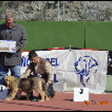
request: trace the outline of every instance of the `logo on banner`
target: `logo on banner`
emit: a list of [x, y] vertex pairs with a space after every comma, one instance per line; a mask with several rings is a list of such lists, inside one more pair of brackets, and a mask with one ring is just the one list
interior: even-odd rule
[[30, 60], [27, 58], [23, 56], [22, 55], [22, 60], [21, 67], [28, 67], [29, 63], [30, 65]]
[[[94, 70], [94, 73], [98, 72], [97, 71], [98, 62], [93, 58], [89, 56], [83, 56], [85, 57], [81, 57], [78, 59], [79, 60], [74, 63], [75, 67], [75, 73], [80, 75], [80, 81], [83, 86], [86, 87], [86, 85], [90, 79], [90, 74], [91, 70]], [[84, 79], [86, 79], [86, 82], [84, 82]]]

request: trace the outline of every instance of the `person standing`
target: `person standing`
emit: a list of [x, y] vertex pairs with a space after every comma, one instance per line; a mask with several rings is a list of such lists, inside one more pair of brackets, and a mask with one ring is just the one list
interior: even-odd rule
[[23, 46], [24, 48], [27, 43], [27, 36], [25, 28], [21, 25], [15, 22], [14, 16], [11, 14], [7, 14], [5, 18], [5, 23], [1, 24], [0, 27], [0, 40], [11, 40], [16, 41], [16, 50], [15, 50], [16, 52], [14, 53], [0, 52], [0, 84], [3, 84], [4, 82], [4, 78], [8, 75], [9, 69], [10, 71], [12, 76], [16, 76], [19, 77], [21, 76], [20, 73], [21, 56], [22, 51], [23, 48]]

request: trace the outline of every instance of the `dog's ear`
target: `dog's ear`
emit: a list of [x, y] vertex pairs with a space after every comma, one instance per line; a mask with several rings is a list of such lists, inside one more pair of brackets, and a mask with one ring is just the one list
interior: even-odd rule
[[9, 76], [8, 81], [9, 79], [10, 83], [14, 83], [16, 80], [17, 79], [13, 76]]
[[15, 87], [13, 86], [17, 87], [17, 82], [18, 84], [17, 79], [15, 76], [10, 76], [8, 77], [7, 78], [9, 82], [11, 87]]
[[19, 78], [17, 77], [13, 77], [13, 82], [14, 84], [13, 85], [17, 87], [19, 86]]

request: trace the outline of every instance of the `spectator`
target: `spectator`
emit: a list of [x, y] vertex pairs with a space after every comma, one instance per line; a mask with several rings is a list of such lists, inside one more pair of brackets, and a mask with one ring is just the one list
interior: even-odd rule
[[14, 18], [12, 14], [7, 14], [5, 19], [5, 23], [1, 24], [0, 27], [0, 40], [11, 40], [16, 41], [16, 51], [15, 53], [11, 53], [1, 52], [0, 55], [0, 84], [3, 84], [4, 82], [4, 77], [8, 75], [9, 69], [10, 71], [12, 76], [16, 76], [19, 77], [21, 76], [20, 73], [21, 56], [22, 50], [24, 46], [25, 46], [27, 42], [27, 38], [25, 28], [23, 26], [16, 23]]

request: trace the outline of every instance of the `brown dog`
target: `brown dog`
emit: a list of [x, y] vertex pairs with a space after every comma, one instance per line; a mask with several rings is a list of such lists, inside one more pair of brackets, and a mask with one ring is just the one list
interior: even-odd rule
[[39, 77], [35, 77], [34, 75], [34, 77], [24, 78], [20, 78], [13, 76], [6, 76], [4, 79], [6, 83], [7, 87], [11, 88], [12, 90], [12, 91], [10, 95], [7, 99], [6, 97], [6, 100], [10, 100], [14, 99], [17, 94], [17, 98], [19, 98], [21, 96], [21, 92], [26, 92], [27, 94], [33, 92], [33, 90], [39, 94], [40, 94], [41, 98], [40, 102], [42, 102], [48, 100], [49, 100], [49, 99], [45, 91], [45, 80]]

